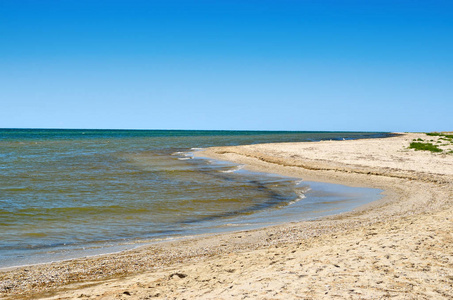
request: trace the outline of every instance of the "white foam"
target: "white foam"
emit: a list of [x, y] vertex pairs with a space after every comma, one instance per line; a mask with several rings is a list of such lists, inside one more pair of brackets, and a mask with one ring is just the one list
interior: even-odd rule
[[306, 193], [311, 190], [311, 188], [307, 186], [306, 187], [295, 189], [294, 192], [296, 193], [297, 197], [293, 200], [288, 203], [288, 205], [291, 205], [296, 203], [300, 201], [301, 200], [306, 198]]
[[295, 181], [295, 185], [297, 186], [304, 182], [304, 180], [302, 179]]
[[178, 151], [179, 152], [175, 152], [170, 155], [176, 155], [174, 156], [179, 155], [184, 155], [185, 153], [186, 152], [182, 152]]
[[191, 152], [175, 152], [170, 155], [177, 156], [181, 156], [177, 159], [179, 160], [183, 160], [192, 159], [193, 157], [193, 153]]
[[228, 170], [221, 171], [219, 172], [226, 173], [230, 173], [238, 171], [242, 169], [242, 167], [243, 169], [245, 165], [241, 165], [237, 166]]
[[298, 197], [288, 203], [288, 205], [291, 205], [296, 203], [300, 201], [301, 200], [306, 198], [306, 196], [304, 192], [297, 193], [296, 191], [296, 194], [298, 194]]

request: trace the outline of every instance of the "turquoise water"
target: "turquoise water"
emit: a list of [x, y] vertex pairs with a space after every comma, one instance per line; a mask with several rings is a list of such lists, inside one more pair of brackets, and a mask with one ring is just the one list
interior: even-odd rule
[[235, 164], [193, 157], [193, 153], [204, 147], [275, 142], [288, 142], [381, 137], [386, 133], [219, 131], [134, 130], [32, 130], [0, 129], [0, 267], [34, 263], [114, 251], [153, 241], [195, 234], [257, 227], [289, 221], [303, 220], [345, 211], [379, 198], [379, 190], [353, 188], [336, 185], [305, 182], [298, 179], [274, 175], [247, 172]]

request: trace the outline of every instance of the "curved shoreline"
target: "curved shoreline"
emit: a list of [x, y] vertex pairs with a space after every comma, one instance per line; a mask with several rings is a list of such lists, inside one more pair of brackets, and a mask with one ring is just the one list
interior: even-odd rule
[[[286, 224], [262, 229], [191, 238], [98, 257], [15, 269], [1, 274], [0, 296], [17, 298], [21, 295], [34, 298], [56, 294], [53, 299], [88, 298], [91, 294], [96, 299], [127, 296], [129, 300], [142, 297], [227, 299], [245, 296], [259, 298], [287, 298], [296, 295], [317, 299], [329, 294], [344, 298], [372, 298], [389, 296], [446, 297], [452, 295], [453, 272], [452, 241], [452, 189], [453, 155], [444, 157], [424, 152], [406, 151], [404, 147], [417, 133], [382, 139], [304, 143], [272, 144], [211, 148], [199, 155], [246, 164], [249, 170], [299, 177], [308, 180], [385, 189], [385, 198], [355, 211], [314, 221]], [[377, 155], [370, 147], [378, 147]], [[404, 164], [405, 157], [413, 164]]]
[[[310, 143], [289, 143], [265, 144], [225, 147], [212, 147], [199, 154], [216, 159], [230, 161], [246, 165], [246, 169], [259, 172], [275, 173], [286, 176], [298, 177], [308, 181], [316, 181], [360, 187], [370, 187], [384, 190], [385, 197], [358, 209], [361, 215], [369, 207], [375, 209], [380, 206], [386, 206], [390, 203], [395, 206], [395, 200], [406, 201], [410, 194], [415, 194], [416, 185], [434, 185], [438, 187], [450, 187], [453, 182], [453, 155], [438, 155], [427, 152], [416, 152], [412, 150], [407, 150], [410, 141], [425, 134], [398, 134], [397, 136], [378, 139], [369, 139], [346, 141], [326, 141]], [[395, 212], [400, 216], [415, 213], [406, 209]], [[347, 157], [348, 153], [358, 157], [370, 156], [360, 161], [353, 157]], [[381, 163], [390, 157], [396, 161], [386, 165]], [[325, 218], [342, 218], [355, 212]], [[377, 142], [381, 144], [375, 152], [371, 153], [370, 148], [376, 146]], [[380, 156], [375, 154], [384, 148], [389, 149]], [[404, 159], [411, 160], [405, 167], [400, 163]], [[343, 150], [341, 146], [351, 146], [350, 152]], [[330, 152], [325, 155], [320, 155], [326, 148], [330, 148]], [[419, 205], [416, 210], [426, 210], [425, 206]], [[389, 215], [388, 209], [383, 215]], [[434, 171], [426, 171], [430, 168]]]

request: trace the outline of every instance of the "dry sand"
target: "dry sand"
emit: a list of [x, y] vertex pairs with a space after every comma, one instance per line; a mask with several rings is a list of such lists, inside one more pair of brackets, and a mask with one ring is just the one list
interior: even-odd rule
[[412, 139], [439, 139], [421, 134], [406, 134], [384, 139], [298, 143], [267, 144], [233, 147], [210, 148], [200, 155], [246, 164], [249, 169], [300, 177], [307, 180], [380, 188], [386, 191], [383, 199], [355, 211], [315, 221], [294, 223], [262, 229], [219, 235], [195, 237], [141, 248], [136, 250], [103, 256], [15, 269], [0, 273], [0, 297], [8, 298], [85, 299], [327, 299], [333, 298], [346, 299], [453, 299], [453, 154], [437, 154], [406, 149]]

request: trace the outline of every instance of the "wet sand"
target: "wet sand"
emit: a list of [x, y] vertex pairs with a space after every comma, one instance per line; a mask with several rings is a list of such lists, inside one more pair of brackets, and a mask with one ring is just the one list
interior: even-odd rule
[[[383, 199], [351, 212], [314, 221], [293, 223], [261, 229], [219, 235], [190, 237], [183, 240], [163, 243], [114, 254], [41, 265], [18, 268], [0, 273], [0, 297], [16, 299], [24, 298], [71, 299], [322, 299], [330, 298], [363, 299], [393, 298], [398, 299], [453, 299], [453, 154], [440, 154], [406, 149], [410, 142], [418, 138], [426, 139], [427, 135], [411, 133], [383, 139], [250, 145], [246, 146], [210, 148], [199, 155], [246, 164], [249, 170], [276, 173], [310, 180], [384, 189]], [[436, 142], [438, 137], [428, 137]]]

